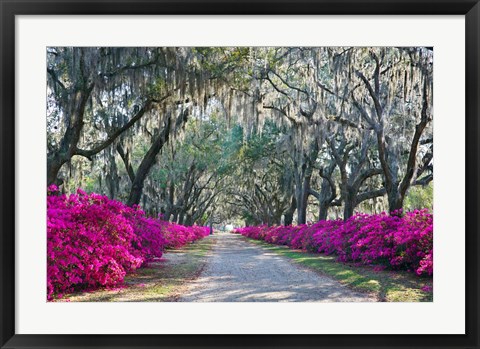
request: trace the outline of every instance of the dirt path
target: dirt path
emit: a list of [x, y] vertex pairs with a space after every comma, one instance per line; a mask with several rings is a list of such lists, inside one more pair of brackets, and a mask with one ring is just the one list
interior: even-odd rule
[[341, 302], [354, 302], [375, 301], [370, 296], [350, 290], [335, 280], [294, 264], [290, 261], [267, 250], [246, 241], [241, 236], [227, 233], [217, 233], [217, 242], [209, 260], [200, 277], [190, 284], [186, 293], [177, 300], [183, 302], [235, 302], [292, 301]]
[[146, 267], [138, 269], [134, 272], [126, 276], [124, 285], [115, 289], [100, 289], [88, 292], [81, 292], [68, 295], [64, 298], [57, 301], [82, 302], [175, 302], [187, 289], [188, 284], [198, 277], [209, 258], [216, 240], [216, 236], [210, 236], [177, 250], [168, 250], [161, 258], [157, 258], [151, 262]]

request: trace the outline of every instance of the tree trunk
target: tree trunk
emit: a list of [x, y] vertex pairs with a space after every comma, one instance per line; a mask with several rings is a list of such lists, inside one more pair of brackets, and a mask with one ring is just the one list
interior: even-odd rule
[[[143, 185], [150, 171], [155, 162], [157, 155], [170, 137], [172, 118], [170, 115], [167, 119], [162, 131], [157, 135], [152, 144], [148, 150], [139, 166], [133, 182], [127, 202], [128, 206], [138, 205], [143, 191]], [[178, 118], [175, 124], [175, 131], [187, 121], [189, 113], [186, 108]]]
[[320, 175], [322, 178], [321, 188], [320, 193], [314, 193], [318, 200], [319, 204], [319, 221], [323, 220], [327, 220], [328, 216], [328, 211], [332, 203], [336, 196], [336, 188], [331, 176], [335, 167], [335, 163], [333, 162], [326, 171], [321, 170]]
[[297, 218], [298, 224], [305, 224], [306, 222], [307, 210], [308, 204], [308, 200], [310, 193], [310, 186], [311, 174], [305, 176], [302, 187], [300, 189], [300, 198], [298, 203], [297, 212]]
[[185, 214], [183, 210], [182, 210], [179, 215], [178, 218], [178, 224], [182, 225], [184, 224], [184, 220]]
[[389, 206], [389, 213], [392, 214], [397, 215], [401, 215], [400, 211], [403, 207], [404, 196], [398, 191], [397, 186], [393, 187], [395, 188], [391, 192], [387, 193]]
[[193, 217], [192, 215], [188, 214], [186, 216], [184, 225], [188, 226], [192, 226], [194, 224]]
[[349, 218], [353, 216], [353, 214], [355, 206], [353, 202], [349, 200], [344, 202], [344, 221], [348, 220]]
[[126, 154], [121, 143], [119, 143], [116, 148], [116, 149], [120, 156], [123, 162], [128, 175], [131, 182], [135, 181], [135, 173], [132, 165], [131, 165], [128, 152]]
[[354, 212], [354, 210], [357, 204], [356, 199], [357, 194], [357, 190], [356, 190], [352, 188], [346, 188], [344, 191], [343, 199], [344, 209], [344, 221], [348, 220], [349, 218], [353, 216]]
[[167, 200], [167, 204], [165, 210], [165, 220], [170, 221], [171, 217], [175, 210], [174, 205], [174, 203], [175, 189], [173, 180], [169, 180], [170, 182], [168, 186], [168, 193], [166, 194]]
[[297, 224], [305, 224], [306, 222], [306, 206], [304, 200], [304, 194], [302, 189], [302, 193], [300, 195], [299, 206], [298, 204], [297, 211]]
[[[144, 182], [150, 170], [155, 163], [157, 155], [168, 140], [170, 136], [172, 118], [169, 116], [163, 129], [155, 138], [151, 146], [144, 157], [137, 171], [134, 181], [132, 182], [132, 186], [129, 197], [127, 201], [128, 206], [138, 205], [143, 191]], [[188, 110], [184, 110], [177, 120], [175, 127], [175, 131], [188, 120]]]
[[296, 209], [296, 202], [295, 195], [292, 195], [291, 204], [288, 210], [285, 212], [284, 217], [284, 225], [287, 226], [292, 224], [293, 223], [293, 219], [294, 213]]
[[280, 216], [275, 216], [274, 218], [273, 216], [272, 223], [274, 225], [281, 225], [281, 216], [279, 217]]
[[156, 137], [153, 142], [151, 146], [144, 157], [138, 169], [133, 182], [132, 185], [129, 197], [127, 201], [128, 206], [138, 205], [140, 201], [142, 194], [145, 180], [150, 170], [154, 164], [156, 157], [160, 150], [163, 146], [168, 140], [170, 132], [171, 117], [168, 116], [166, 124], [163, 129]]
[[309, 194], [305, 187], [305, 182], [304, 184], [300, 190], [297, 208], [297, 224], [305, 224], [306, 222], [308, 199]]
[[80, 140], [84, 124], [84, 115], [87, 102], [95, 85], [89, 85], [91, 86], [81, 88], [71, 95], [70, 107], [68, 111], [68, 116], [70, 120], [70, 124], [67, 128], [60, 142], [60, 148], [48, 155], [47, 166], [47, 185], [60, 183], [61, 180], [57, 179], [58, 173], [61, 167], [79, 152], [77, 146]]
[[61, 168], [61, 167], [68, 161], [57, 156], [55, 156], [50, 159], [47, 159], [47, 186], [54, 184], [58, 186], [64, 182], [60, 179], [58, 179], [58, 174]]
[[287, 226], [292, 224], [293, 222], [293, 213], [288, 213], [288, 212], [284, 214], [284, 225]]
[[327, 220], [328, 216], [328, 210], [330, 206], [329, 202], [321, 201], [319, 203], [319, 221], [326, 220]]
[[172, 217], [171, 221], [175, 223], [177, 222], [178, 216], [178, 211], [175, 210], [172, 215]]

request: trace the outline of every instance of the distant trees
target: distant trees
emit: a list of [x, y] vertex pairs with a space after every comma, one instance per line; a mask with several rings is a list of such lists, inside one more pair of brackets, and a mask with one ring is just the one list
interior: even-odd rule
[[[107, 193], [132, 205], [140, 204], [152, 214], [162, 213], [166, 218], [183, 224], [204, 223], [220, 207], [231, 215], [242, 217], [253, 224], [305, 223], [312, 219], [328, 219], [333, 207], [340, 209], [345, 220], [359, 208], [385, 209], [391, 212], [403, 208], [411, 186], [426, 187], [433, 179], [433, 100], [433, 51], [425, 48], [358, 48], [348, 47], [310, 48], [292, 47], [244, 48], [91, 48], [53, 47], [47, 49], [47, 90], [48, 184], [64, 182], [64, 191], [80, 186]], [[425, 196], [415, 189], [415, 201]]]
[[[326, 217], [327, 207], [338, 203], [331, 196], [339, 186], [345, 220], [352, 215], [356, 206], [362, 202], [386, 194], [388, 198], [388, 210], [392, 212], [402, 208], [405, 195], [412, 184], [426, 184], [433, 179], [432, 146], [432, 68], [433, 52], [424, 48], [274, 48], [265, 50], [263, 62], [257, 63], [258, 72], [254, 77], [263, 81], [263, 108], [269, 110], [279, 118], [287, 121], [291, 127], [293, 140], [291, 152], [298, 154], [294, 162], [295, 185], [298, 223], [305, 223], [305, 210], [310, 193], [323, 202], [322, 218]], [[311, 188], [311, 178], [315, 168], [321, 168], [322, 186], [319, 193]], [[318, 156], [319, 148], [327, 153], [325, 164]], [[336, 185], [333, 176], [337, 178]]]
[[238, 150], [241, 145], [241, 137], [236, 129], [228, 130], [224, 119], [219, 117], [213, 112], [207, 120], [192, 119], [187, 124], [182, 143], [177, 145], [168, 147], [159, 158], [161, 165], [156, 168], [157, 182], [157, 188], [152, 188], [152, 192], [158, 192], [161, 200], [157, 204], [165, 218], [175, 221], [181, 224], [191, 225], [195, 222], [200, 222], [204, 224], [208, 221], [210, 213], [213, 212], [220, 195], [226, 190], [225, 184], [226, 178], [233, 173]]
[[240, 208], [243, 218], [250, 224], [260, 224], [277, 225], [281, 224], [282, 216], [289, 208], [293, 192], [293, 180], [291, 172], [291, 161], [290, 156], [282, 147], [285, 135], [275, 124], [267, 120], [259, 133], [249, 135], [245, 137], [243, 144], [239, 151], [238, 160], [234, 174], [232, 185], [228, 193], [231, 198], [229, 200]]

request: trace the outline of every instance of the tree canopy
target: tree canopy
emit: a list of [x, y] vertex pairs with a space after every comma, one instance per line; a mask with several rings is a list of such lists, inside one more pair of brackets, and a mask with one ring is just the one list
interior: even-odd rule
[[128, 47], [48, 47], [47, 52], [47, 184], [60, 184], [63, 191], [72, 192], [78, 187], [106, 194], [131, 206], [139, 204], [151, 215], [163, 215], [164, 219], [187, 225], [227, 222], [237, 219], [253, 224], [298, 224], [335, 217], [349, 218], [355, 211], [399, 213], [399, 209], [408, 209], [432, 206], [433, 156], [433, 50], [422, 47]]

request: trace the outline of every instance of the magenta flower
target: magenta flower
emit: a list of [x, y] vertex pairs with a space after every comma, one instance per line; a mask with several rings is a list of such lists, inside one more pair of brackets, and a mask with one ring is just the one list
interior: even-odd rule
[[426, 210], [416, 210], [406, 213], [402, 216], [383, 213], [374, 215], [358, 214], [345, 221], [340, 220], [320, 221], [314, 224], [310, 224], [294, 226], [251, 226], [237, 229], [232, 232], [259, 240], [263, 240], [269, 243], [288, 246], [293, 249], [299, 249], [316, 253], [335, 254], [340, 262], [352, 262], [366, 264], [375, 264], [376, 271], [383, 267], [393, 269], [412, 270], [418, 275], [433, 275], [433, 215]]
[[126, 274], [141, 267], [154, 258], [161, 257], [165, 249], [170, 247], [177, 248], [208, 235], [208, 227], [187, 227], [148, 217], [137, 207], [129, 207], [120, 202], [108, 199], [108, 197], [93, 193], [89, 195], [79, 188], [74, 195], [59, 195], [57, 186], [50, 186], [48, 190], [47, 203], [47, 300], [59, 298], [63, 295], [78, 290], [89, 290], [101, 287], [114, 288], [122, 285]]

